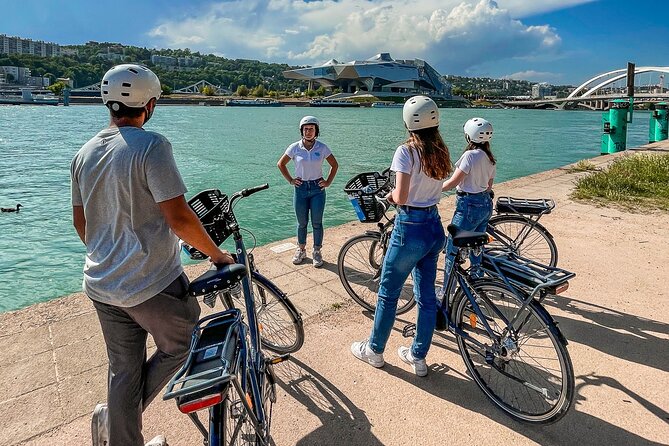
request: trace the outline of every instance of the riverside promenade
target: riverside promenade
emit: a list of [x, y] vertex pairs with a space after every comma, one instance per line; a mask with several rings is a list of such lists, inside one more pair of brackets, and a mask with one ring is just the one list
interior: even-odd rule
[[[375, 369], [353, 358], [349, 350], [351, 342], [368, 337], [372, 318], [351, 301], [337, 278], [337, 252], [346, 239], [371, 227], [357, 222], [326, 230], [325, 267], [314, 270], [310, 263], [294, 267], [291, 262], [292, 250], [276, 253], [271, 248], [293, 240], [286, 240], [255, 249], [258, 267], [290, 296], [305, 319], [306, 342], [292, 361], [277, 365], [278, 399], [273, 411], [272, 434], [275, 445], [581, 445], [665, 445], [669, 443], [669, 214], [656, 212], [632, 213], [570, 200], [574, 180], [585, 173], [572, 172], [568, 166], [495, 185], [496, 194], [527, 198], [550, 197], [556, 201], [556, 210], [540, 220], [557, 239], [560, 266], [577, 273], [566, 293], [546, 302], [547, 310], [555, 317], [568, 341], [576, 379], [575, 403], [565, 418], [550, 426], [531, 426], [513, 421], [493, 405], [467, 374], [451, 334], [436, 333], [427, 361], [430, 375], [418, 379], [397, 357], [397, 347], [408, 343], [400, 334], [402, 325], [415, 319], [415, 310], [400, 317], [388, 345], [383, 369]], [[90, 416], [96, 404], [105, 400], [107, 367], [103, 338], [92, 304], [81, 293], [0, 315], [0, 446], [90, 445]], [[202, 437], [188, 418], [176, 409], [174, 402], [157, 399], [144, 414], [145, 439], [164, 433], [171, 446], [202, 445]], [[593, 158], [591, 163], [602, 166], [618, 157], [641, 153], [669, 153], [668, 141], [621, 153]], [[445, 224], [451, 219], [454, 200], [452, 196], [441, 201], [440, 210]], [[205, 264], [187, 269], [191, 278], [204, 271]]]

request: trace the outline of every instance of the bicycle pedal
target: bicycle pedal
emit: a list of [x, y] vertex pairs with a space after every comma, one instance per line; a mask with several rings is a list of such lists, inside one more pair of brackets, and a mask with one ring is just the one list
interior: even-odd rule
[[283, 355], [275, 356], [267, 359], [266, 362], [269, 364], [275, 365], [290, 359], [291, 355], [289, 354], [285, 354]]
[[416, 324], [412, 323], [410, 323], [405, 326], [402, 330], [402, 336], [406, 338], [413, 337], [415, 336], [416, 330]]

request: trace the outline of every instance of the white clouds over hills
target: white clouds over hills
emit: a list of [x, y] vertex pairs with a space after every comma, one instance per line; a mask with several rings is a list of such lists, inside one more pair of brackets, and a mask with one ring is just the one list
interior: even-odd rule
[[149, 33], [156, 47], [178, 47], [235, 58], [249, 58], [293, 64], [316, 64], [332, 58], [344, 61], [369, 57], [379, 52], [387, 51], [397, 58], [423, 58], [444, 73], [461, 73], [480, 64], [541, 54], [558, 53], [561, 41], [558, 31], [548, 25], [527, 26], [521, 17], [590, 1], [586, 0], [544, 0], [537, 2], [518, 0], [440, 0], [329, 0], [305, 2], [301, 0], [230, 0], [213, 3], [190, 17], [163, 20]]

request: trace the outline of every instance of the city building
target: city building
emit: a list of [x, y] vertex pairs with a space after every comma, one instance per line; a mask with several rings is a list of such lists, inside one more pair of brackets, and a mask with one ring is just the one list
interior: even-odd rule
[[420, 59], [406, 60], [393, 60], [389, 53], [381, 53], [366, 60], [341, 63], [333, 59], [319, 66], [284, 71], [284, 76], [289, 79], [308, 81], [311, 89], [316, 83], [330, 89], [338, 88], [344, 93], [371, 93], [377, 96], [407, 96], [415, 94], [425, 94], [446, 99], [451, 99], [451, 84], [431, 66], [426, 62]]
[[532, 93], [531, 95], [532, 99], [543, 99], [547, 97], [552, 95], [552, 86], [547, 83], [540, 83], [532, 85]]
[[167, 56], [156, 55], [152, 55], [151, 58], [151, 62], [155, 65], [171, 66], [175, 66], [177, 63], [177, 59], [173, 57]]
[[54, 43], [46, 42], [40, 40], [24, 39], [19, 37], [9, 36], [0, 33], [0, 54], [29, 54], [44, 57], [55, 57], [61, 55], [60, 45]]
[[30, 68], [19, 67], [13, 66], [0, 66], [0, 70], [5, 76], [7, 83], [26, 84], [27, 78], [31, 76]]

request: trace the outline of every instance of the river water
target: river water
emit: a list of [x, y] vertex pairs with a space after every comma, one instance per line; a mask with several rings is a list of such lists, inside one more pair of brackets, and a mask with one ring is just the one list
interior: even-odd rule
[[[295, 222], [291, 203], [292, 191], [276, 167], [276, 162], [288, 145], [299, 138], [298, 121], [304, 114], [315, 114], [321, 121], [321, 140], [328, 144], [339, 161], [340, 171], [328, 192], [325, 225], [331, 227], [357, 218], [342, 190], [347, 180], [361, 172], [383, 169], [389, 165], [394, 149], [407, 137], [401, 119], [401, 109], [271, 108], [173, 106], [159, 107], [147, 128], [162, 133], [172, 142], [176, 160], [189, 190], [188, 197], [205, 188], [218, 188], [229, 194], [243, 188], [269, 182], [270, 189], [240, 202], [235, 211], [242, 226], [252, 231], [260, 245], [293, 236]], [[109, 121], [103, 106], [46, 107], [26, 106], [1, 106], [0, 111], [0, 207], [11, 207], [20, 202], [23, 206], [20, 213], [0, 213], [0, 313], [75, 292], [81, 289], [84, 248], [72, 228], [69, 183], [69, 163], [76, 151]], [[462, 124], [472, 116], [481, 116], [491, 121], [496, 129], [492, 147], [498, 161], [498, 182], [557, 167], [599, 154], [602, 112], [572, 111], [441, 109], [442, 133], [455, 161], [463, 149]], [[628, 134], [628, 147], [635, 147], [647, 142], [649, 114], [638, 112]]]

